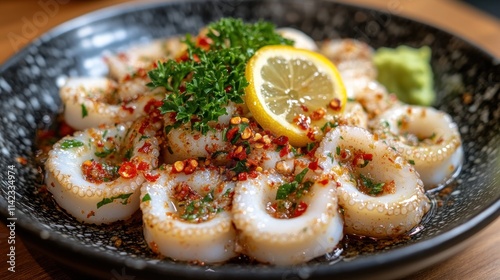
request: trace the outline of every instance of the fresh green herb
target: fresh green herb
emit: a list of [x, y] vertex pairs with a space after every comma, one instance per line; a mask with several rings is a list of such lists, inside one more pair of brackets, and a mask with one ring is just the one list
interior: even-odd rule
[[214, 200], [214, 196], [213, 189], [212, 191], [208, 193], [203, 197], [202, 201], [205, 202], [212, 202]]
[[[296, 191], [297, 190], [304, 179], [305, 176], [309, 169], [307, 167], [303, 170], [298, 174], [297, 174], [292, 182], [283, 184], [279, 186], [276, 195], [276, 200], [280, 200], [287, 199], [289, 195]], [[309, 189], [310, 186], [307, 184]]]
[[336, 148], [336, 155], [340, 155], [341, 153], [341, 149], [338, 145]]
[[143, 196], [142, 201], [143, 202], [150, 201], [151, 199], [151, 198], [149, 194], [150, 193], [147, 193]]
[[246, 62], [261, 47], [267, 45], [286, 44], [290, 46], [293, 42], [284, 38], [275, 32], [273, 24], [262, 22], [251, 24], [244, 24], [241, 20], [225, 18], [208, 26], [208, 36], [212, 42], [208, 51], [196, 46], [189, 35], [186, 36], [187, 51], [189, 59], [185, 61], [170, 60], [162, 63], [158, 63], [158, 67], [147, 74], [152, 81], [147, 85], [152, 88], [163, 87], [170, 92], [164, 100], [164, 104], [160, 109], [162, 113], [175, 112], [175, 126], [191, 123], [193, 129], [205, 133], [210, 129], [209, 123], [216, 121], [218, 117], [227, 113], [225, 108], [229, 102], [243, 103], [244, 88], [248, 85], [245, 75]]
[[104, 158], [116, 151], [116, 149], [115, 148], [109, 149], [105, 147], [104, 147], [103, 151], [93, 153], [97, 156], [97, 157]]
[[412, 165], [415, 165], [415, 161], [410, 159], [410, 160], [407, 161]]
[[86, 107], [82, 102], [81, 106], [82, 118], [86, 118], [84, 117], [88, 116], [88, 112]]
[[142, 140], [150, 138], [148, 135], [142, 135], [139, 139], [139, 141], [143, 141]]
[[106, 130], [104, 130], [102, 137], [103, 139], [107, 139], [106, 138], [108, 132], [107, 128]]
[[335, 128], [339, 125], [338, 124], [337, 122], [327, 122], [321, 127], [321, 131], [324, 132], [329, 128]]
[[125, 153], [124, 157], [128, 160], [132, 159], [131, 158], [133, 153], [133, 149], [131, 148], [129, 149], [125, 152]]
[[315, 146], [315, 143], [313, 142], [309, 142], [311, 143], [307, 143], [306, 148], [306, 149], [308, 152], [312, 151]]
[[249, 170], [247, 166], [246, 165], [246, 160], [240, 160], [242, 161], [238, 161], [234, 167], [230, 169], [232, 171], [238, 174], [243, 172], [247, 172]]
[[117, 199], [121, 199], [122, 201], [120, 202], [124, 205], [126, 205], [128, 202], [128, 198], [134, 193], [129, 193], [127, 194], [123, 194], [111, 197], [112, 198], [105, 198], [101, 201], [97, 203], [97, 208], [99, 208], [107, 204], [111, 203], [115, 200]]
[[331, 160], [331, 161], [333, 164], [335, 160], [333, 155], [331, 154], [333, 153], [328, 153], [327, 155]]
[[208, 26], [209, 33], [206, 35], [213, 41], [210, 47], [212, 50], [216, 49], [239, 48], [243, 52], [249, 57], [250, 57], [260, 48], [267, 45], [293, 45], [293, 41], [285, 38], [278, 34], [275, 30], [275, 26], [271, 23], [263, 21], [259, 21], [253, 24], [249, 23], [244, 23], [241, 19], [225, 18], [213, 23]]
[[66, 140], [61, 143], [61, 148], [64, 149], [68, 149], [78, 147], [80, 147], [84, 145], [84, 143], [80, 141], [72, 139], [68, 139], [70, 140]]
[[371, 195], [376, 195], [382, 192], [383, 190], [383, 185], [384, 187], [385, 183], [374, 183], [371, 179], [367, 177], [362, 174], [360, 174], [360, 176], [363, 186], [366, 187]]

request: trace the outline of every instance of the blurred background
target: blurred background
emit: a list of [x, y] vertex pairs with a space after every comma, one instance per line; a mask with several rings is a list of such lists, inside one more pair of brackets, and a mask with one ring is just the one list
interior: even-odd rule
[[481, 10], [494, 16], [498, 18], [500, 18], [500, 1], [496, 0], [467, 0], [463, 1]]
[[[337, 0], [343, 2], [369, 6], [392, 14], [405, 16], [425, 22], [460, 35], [473, 42], [480, 43], [483, 48], [500, 58], [500, 1], [496, 0], [368, 0]], [[90, 1], [72, 0], [42, 0], [34, 1], [0, 0], [0, 63], [4, 62], [7, 58], [34, 39], [56, 26], [71, 19], [92, 11], [102, 8], [124, 3], [145, 2], [137, 0], [94, 0]], [[145, 0], [149, 2], [158, 2], [162, 0]], [[242, 1], [240, 0], [223, 0], [227, 1]]]

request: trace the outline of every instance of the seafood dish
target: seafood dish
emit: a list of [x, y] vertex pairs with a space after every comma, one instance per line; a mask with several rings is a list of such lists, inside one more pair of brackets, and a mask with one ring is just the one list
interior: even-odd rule
[[[384, 64], [391, 58], [359, 40], [347, 38], [317, 41], [295, 28], [277, 28], [269, 22], [246, 23], [239, 19], [224, 18], [208, 25], [195, 35], [176, 36], [135, 46], [119, 53], [108, 53], [104, 59], [109, 71], [107, 77], [68, 77], [59, 91], [64, 109], [56, 129], [62, 138], [42, 148], [46, 188], [60, 207], [80, 223], [100, 225], [121, 223], [140, 212], [145, 242], [153, 253], [173, 260], [204, 264], [223, 263], [244, 255], [253, 261], [275, 265], [302, 264], [338, 250], [345, 235], [389, 240], [407, 235], [418, 227], [432, 206], [426, 193], [443, 188], [459, 174], [463, 159], [462, 141], [457, 125], [448, 114], [430, 106], [433, 95], [418, 104], [403, 103], [404, 93], [397, 92], [377, 79], [384, 73], [394, 79], [403, 79], [387, 70], [417, 67], [418, 71], [405, 73], [405, 81], [412, 80], [412, 75], [432, 75], [418, 67], [430, 68], [424, 58], [415, 66]], [[410, 85], [413, 97], [432, 86], [428, 77], [424, 82]]]

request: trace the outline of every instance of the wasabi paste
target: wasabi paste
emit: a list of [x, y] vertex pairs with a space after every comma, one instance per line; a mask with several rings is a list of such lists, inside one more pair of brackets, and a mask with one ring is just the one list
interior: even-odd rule
[[377, 68], [378, 72], [377, 80], [385, 86], [389, 92], [395, 93], [400, 100], [406, 103], [427, 106], [431, 105], [435, 99], [435, 93], [433, 89], [433, 73], [430, 65], [431, 53], [431, 49], [426, 46], [417, 49], [406, 46], [400, 46], [394, 49], [388, 48], [381, 48], [376, 51], [374, 57], [374, 62]]

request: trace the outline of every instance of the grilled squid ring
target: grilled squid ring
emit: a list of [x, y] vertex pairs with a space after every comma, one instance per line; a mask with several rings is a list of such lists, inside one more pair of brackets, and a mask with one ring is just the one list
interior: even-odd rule
[[311, 187], [310, 192], [302, 198], [308, 206], [306, 210], [299, 216], [287, 219], [275, 218], [266, 211], [269, 203], [275, 202], [277, 191], [280, 185], [287, 183], [284, 176], [272, 172], [265, 172], [259, 174], [256, 178], [238, 182], [233, 201], [234, 224], [239, 231], [238, 240], [238, 250], [259, 261], [279, 265], [288, 265], [302, 263], [332, 251], [342, 238], [343, 222], [337, 208], [337, 202], [336, 189], [332, 186], [336, 183], [327, 176], [320, 176]]
[[131, 101], [150, 91], [147, 85], [151, 81], [147, 75], [147, 72], [155, 67], [157, 62], [175, 58], [180, 52], [186, 48], [186, 45], [181, 41], [181, 37], [177, 36], [164, 40], [157, 40], [132, 47], [122, 52], [111, 54], [106, 54], [105, 61], [109, 70], [109, 76], [118, 82], [118, 90], [120, 93], [120, 98], [124, 101]]
[[419, 224], [423, 216], [429, 209], [429, 200], [424, 193], [423, 184], [413, 166], [395, 151], [365, 129], [347, 126], [340, 126], [326, 134], [316, 152], [319, 164], [326, 172], [330, 171], [334, 173], [339, 185], [337, 189], [339, 202], [344, 212], [345, 233], [380, 238], [394, 237], [403, 234]]
[[164, 256], [183, 261], [193, 261], [205, 263], [216, 263], [225, 261], [235, 256], [234, 250], [236, 233], [232, 223], [232, 216], [230, 210], [232, 196], [235, 183], [231, 181], [226, 181], [217, 168], [209, 169], [198, 169], [189, 174], [182, 171], [178, 172], [175, 164], [164, 166], [158, 170], [159, 177], [156, 182], [143, 184], [141, 191], [141, 202], [140, 206], [143, 214], [144, 236], [151, 250]]
[[443, 183], [455, 174], [460, 168], [463, 158], [463, 152], [460, 135], [457, 126], [448, 114], [431, 107], [425, 107], [409, 105], [395, 107], [387, 111], [379, 117], [373, 130], [377, 134], [386, 141], [389, 146], [393, 147], [406, 158], [413, 163], [421, 178], [424, 183], [426, 189], [431, 189]]
[[148, 172], [158, 166], [159, 147], [156, 132], [162, 126], [146, 118], [142, 118], [132, 123], [102, 127], [98, 129], [91, 128], [65, 137], [55, 144], [49, 154], [46, 163], [46, 175], [45, 180], [47, 187], [60, 207], [78, 220], [87, 223], [102, 224], [127, 219], [139, 209], [139, 202], [140, 186], [148, 176]]
[[64, 119], [69, 125], [77, 130], [81, 130], [105, 124], [112, 124], [126, 122], [135, 120], [141, 116], [147, 115], [151, 102], [161, 101], [164, 96], [163, 90], [159, 88], [144, 94], [129, 102], [122, 102], [119, 94], [125, 94], [117, 90], [117, 84], [112, 80], [105, 78], [70, 78], [60, 90], [60, 96], [65, 107], [64, 114]]

